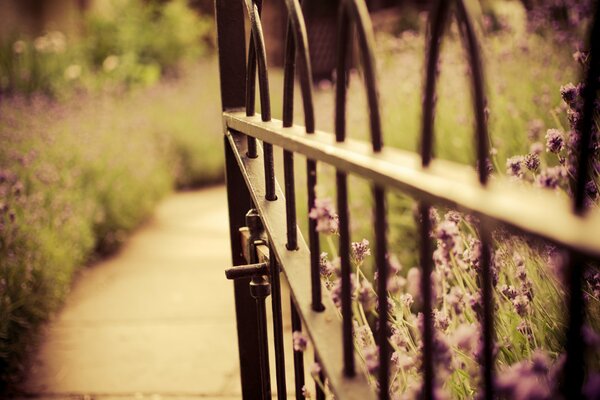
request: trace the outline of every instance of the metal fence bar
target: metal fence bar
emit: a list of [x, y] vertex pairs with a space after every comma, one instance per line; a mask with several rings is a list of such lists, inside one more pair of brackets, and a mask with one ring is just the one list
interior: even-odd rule
[[[246, 95], [245, 100], [246, 116], [255, 116], [256, 77], [257, 71], [256, 50], [253, 35], [250, 35], [249, 43], [247, 67], [246, 80]], [[256, 139], [250, 136], [247, 137], [248, 147], [248, 156], [252, 158], [257, 158], [256, 149]], [[262, 5], [262, 1], [258, 3], [259, 13]]]
[[[347, 174], [336, 169], [337, 206], [339, 221], [339, 250], [341, 270], [341, 300], [342, 326], [342, 342], [344, 351], [343, 362], [344, 374], [348, 377], [355, 376], [355, 366], [353, 337], [352, 290], [350, 256], [350, 231], [347, 180]], [[345, 4], [341, 2], [339, 10], [338, 25], [338, 46], [337, 67], [335, 125], [336, 141], [340, 143], [345, 141], [346, 132], [345, 127], [346, 98], [347, 92], [346, 86], [347, 78], [347, 53], [349, 37], [349, 18]]]
[[[294, 99], [294, 82], [296, 49], [295, 42], [290, 21], [288, 21], [284, 67], [283, 107], [283, 128], [292, 127], [293, 123]], [[284, 171], [284, 180], [286, 200], [286, 209], [287, 245], [289, 250], [295, 250], [297, 247], [297, 241], [296, 228], [297, 224], [295, 198], [294, 165], [294, 160], [293, 153], [283, 149]]]
[[[574, 251], [570, 251], [566, 280], [568, 287], [568, 294], [569, 322], [566, 341], [567, 357], [565, 364], [565, 384], [562, 391], [567, 398], [580, 398], [585, 370], [585, 347], [581, 332], [585, 313], [585, 303], [583, 297], [583, 273], [586, 266], [585, 258], [581, 255]], [[585, 195], [585, 187], [590, 177], [589, 164], [591, 153], [590, 147], [592, 140], [593, 121], [594, 107], [600, 86], [598, 82], [600, 78], [600, 21], [600, 3], [595, 1], [595, 16], [588, 40], [590, 51], [588, 58], [589, 65], [585, 78], [585, 86], [583, 92], [584, 101], [581, 118], [581, 128], [577, 162], [578, 166], [574, 189], [573, 209], [575, 214], [583, 216], [586, 212]]]
[[[378, 302], [379, 326], [376, 333], [377, 343], [379, 347], [379, 365], [378, 369], [379, 399], [384, 400], [390, 399], [389, 385], [391, 349], [389, 341], [390, 333], [388, 323], [389, 308], [387, 287], [388, 277], [387, 242], [387, 221], [385, 195], [384, 187], [376, 184], [373, 187], [373, 196], [374, 200], [373, 213], [375, 232], [375, 258], [378, 275], [378, 283], [377, 288]], [[362, 63], [365, 89], [367, 95], [372, 149], [375, 154], [383, 149], [383, 137], [381, 127], [381, 121], [374, 52], [375, 44], [373, 30], [366, 5], [363, 0], [350, 0], [346, 2], [350, 19], [352, 23], [356, 28], [358, 39], [359, 51]]]
[[419, 212], [420, 240], [419, 244], [420, 252], [419, 260], [421, 265], [421, 276], [420, 289], [423, 305], [422, 313], [423, 317], [422, 321], [423, 359], [422, 365], [423, 381], [422, 393], [423, 399], [433, 399], [435, 377], [434, 373], [433, 352], [433, 344], [434, 336], [432, 316], [432, 284], [431, 280], [432, 266], [432, 258], [433, 250], [430, 236], [431, 226], [430, 216], [431, 206], [426, 202], [419, 203]]
[[274, 256], [270, 254], [269, 256], [272, 297], [273, 331], [275, 364], [276, 371], [277, 397], [280, 400], [285, 400], [287, 396], [285, 365], [285, 359], [283, 333], [282, 302], [281, 295], [280, 272], [280, 267]]

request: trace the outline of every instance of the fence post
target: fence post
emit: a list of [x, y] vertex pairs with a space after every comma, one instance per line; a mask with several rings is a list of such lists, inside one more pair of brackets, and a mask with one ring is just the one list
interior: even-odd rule
[[[215, 12], [217, 28], [221, 98], [223, 111], [245, 107], [246, 78], [245, 39], [243, 5], [241, 1], [215, 0]], [[256, 301], [251, 297], [249, 288], [250, 278], [234, 279], [234, 289], [242, 395], [244, 399], [257, 399], [262, 398], [258, 333]], [[225, 160], [232, 261], [232, 265], [242, 265], [247, 263], [243, 257], [239, 229], [245, 225], [245, 213], [253, 207], [249, 193], [229, 143], [225, 137]]]

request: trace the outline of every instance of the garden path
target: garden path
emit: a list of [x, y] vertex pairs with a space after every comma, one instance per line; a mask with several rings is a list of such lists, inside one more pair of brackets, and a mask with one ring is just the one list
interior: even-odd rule
[[230, 263], [227, 208], [225, 189], [220, 187], [200, 191], [175, 194], [162, 202], [151, 219], [133, 235], [119, 254], [84, 270], [76, 281], [64, 308], [48, 326], [43, 341], [25, 385], [28, 396], [40, 399], [94, 399], [107, 400], [131, 398], [140, 399], [241, 399], [232, 283], [225, 279], [224, 270]]

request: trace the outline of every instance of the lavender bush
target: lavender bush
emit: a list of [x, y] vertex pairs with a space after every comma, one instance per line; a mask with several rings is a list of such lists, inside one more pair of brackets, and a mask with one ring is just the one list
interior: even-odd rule
[[41, 96], [25, 97], [16, 96], [0, 104], [0, 210], [0, 394], [3, 385], [19, 376], [24, 367], [28, 351], [34, 344], [38, 326], [55, 312], [69, 290], [73, 274], [78, 268], [102, 254], [114, 251], [134, 228], [150, 214], [157, 202], [175, 186], [190, 187], [223, 181], [223, 154], [213, 150], [222, 145], [221, 122], [213, 117], [221, 110], [211, 95], [216, 91], [217, 82], [206, 82], [204, 76], [216, 68], [215, 62], [198, 65], [183, 78], [117, 97], [112, 95], [88, 96], [57, 102]]

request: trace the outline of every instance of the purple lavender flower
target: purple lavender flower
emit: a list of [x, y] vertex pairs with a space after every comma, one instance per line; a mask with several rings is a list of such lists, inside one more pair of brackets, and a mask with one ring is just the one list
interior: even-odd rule
[[551, 189], [556, 189], [563, 182], [567, 175], [565, 168], [561, 166], [556, 166], [541, 171], [536, 180], [536, 183], [539, 187]]
[[480, 293], [475, 293], [469, 296], [469, 304], [472, 309], [476, 315], [481, 315], [481, 314], [483, 310], [483, 301]]
[[[330, 294], [333, 302], [337, 307], [341, 307], [341, 303], [342, 287], [341, 278], [337, 278], [334, 282]], [[351, 293], [355, 296], [356, 286], [355, 288], [356, 277], [354, 273], [350, 274], [351, 289]]]
[[435, 230], [434, 234], [436, 239], [438, 239], [442, 249], [445, 255], [449, 255], [451, 251], [453, 251], [459, 242], [460, 240], [460, 233], [457, 224], [448, 220], [444, 220], [438, 224]]
[[338, 230], [338, 216], [335, 212], [332, 201], [326, 198], [327, 199], [315, 199], [315, 207], [310, 210], [309, 217], [317, 221], [316, 231], [323, 233], [336, 233]]
[[397, 351], [392, 354], [391, 359], [392, 363], [399, 369], [406, 371], [416, 367], [416, 360], [404, 352]]
[[438, 329], [442, 331], [444, 331], [449, 327], [450, 323], [450, 319], [448, 315], [445, 311], [440, 311], [436, 309], [435, 308], [433, 315], [434, 322], [434, 326]]
[[449, 306], [453, 308], [456, 314], [460, 315], [462, 312], [462, 308], [464, 296], [464, 292], [461, 288], [457, 286], [453, 286], [450, 290], [446, 297], [446, 301]]
[[320, 374], [322, 371], [322, 369], [319, 363], [317, 362], [315, 362], [311, 364], [310, 368], [310, 372], [311, 376], [316, 377], [318, 378]]
[[506, 173], [510, 176], [521, 178], [523, 176], [523, 172], [522, 167], [524, 161], [524, 157], [522, 156], [514, 156], [506, 160]]
[[477, 239], [473, 237], [469, 237], [468, 244], [463, 254], [463, 258], [472, 265], [475, 270], [479, 270], [480, 266], [480, 260], [482, 253], [482, 249], [481, 242]]
[[362, 263], [367, 255], [371, 255], [369, 244], [369, 242], [366, 238], [359, 242], [352, 242], [351, 246], [352, 252], [352, 257], [355, 263]]
[[365, 361], [365, 365], [367, 369], [370, 374], [374, 374], [378, 371], [379, 365], [379, 355], [378, 346], [370, 346], [364, 347], [363, 352], [363, 356]]
[[534, 351], [531, 358], [531, 371], [538, 375], [544, 376], [548, 374], [551, 365], [551, 361], [548, 355], [540, 349]]
[[598, 193], [598, 189], [595, 182], [592, 180], [591, 180], [586, 183], [585, 188], [586, 193], [591, 199], [595, 199], [597, 197]]
[[445, 214], [444, 219], [447, 221], [449, 221], [455, 224], [459, 224], [462, 219], [462, 217], [460, 213], [452, 210], [453, 211], [449, 211]]
[[311, 399], [311, 393], [309, 389], [308, 389], [305, 384], [302, 388], [302, 396], [306, 399]]
[[556, 129], [549, 129], [546, 134], [545, 139], [546, 137], [546, 148], [547, 152], [555, 153], [559, 153], [560, 151], [564, 149], [564, 138], [563, 133]]
[[394, 325], [392, 328], [392, 335], [390, 339], [391, 339], [392, 343], [394, 343], [397, 348], [403, 349], [407, 348], [408, 344], [408, 342], [405, 335], [400, 332]]
[[294, 351], [304, 352], [306, 349], [308, 343], [308, 339], [302, 332], [298, 331], [294, 331], [292, 336], [293, 340], [293, 345]]
[[505, 296], [510, 300], [514, 300], [518, 294], [518, 291], [511, 285], [509, 285], [503, 284], [499, 289], [501, 293]]
[[328, 260], [328, 255], [326, 252], [322, 252], [320, 256], [320, 271], [321, 275], [326, 276], [328, 276], [334, 273], [334, 267], [332, 263]]
[[400, 303], [409, 309], [411, 309], [410, 308], [414, 302], [414, 299], [412, 295], [408, 293], [406, 293], [400, 296]]
[[477, 348], [480, 338], [479, 332], [477, 326], [474, 324], [462, 324], [457, 327], [452, 336], [451, 340], [452, 344], [462, 351], [466, 352], [468, 354], [474, 353]]
[[578, 96], [578, 91], [576, 86], [571, 83], [569, 83], [560, 87], [560, 93], [562, 98], [569, 106], [573, 108], [577, 100]]
[[522, 317], [527, 315], [529, 313], [530, 309], [530, 301], [529, 299], [526, 295], [520, 294], [514, 298], [512, 302], [515, 309], [518, 315]]
[[368, 311], [372, 310], [375, 304], [375, 297], [373, 287], [369, 281], [363, 279], [360, 283], [360, 286], [358, 290], [357, 296], [358, 300], [365, 310]]
[[529, 170], [533, 172], [537, 171], [540, 165], [540, 158], [538, 154], [534, 153], [530, 153], [525, 156], [525, 158], [523, 162], [526, 168]]

